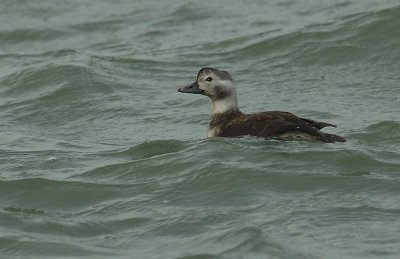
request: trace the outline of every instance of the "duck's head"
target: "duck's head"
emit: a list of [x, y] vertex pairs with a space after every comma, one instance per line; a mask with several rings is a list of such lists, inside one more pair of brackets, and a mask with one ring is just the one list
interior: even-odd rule
[[207, 95], [212, 101], [213, 109], [213, 114], [222, 113], [231, 110], [238, 110], [237, 96], [235, 87], [232, 76], [226, 71], [220, 70], [214, 68], [204, 67], [199, 71], [195, 82], [182, 88], [178, 89], [178, 92], [187, 93]]

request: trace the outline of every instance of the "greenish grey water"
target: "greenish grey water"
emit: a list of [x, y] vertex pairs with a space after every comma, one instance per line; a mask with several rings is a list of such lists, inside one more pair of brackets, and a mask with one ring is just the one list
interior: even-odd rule
[[[340, 1], [191, 1], [176, 0], [166, 1], [40, 1], [4, 0], [0, 5], [0, 258], [224, 258], [399, 258], [400, 254], [400, 64], [400, 3], [394, 0]], [[198, 70], [204, 66], [223, 68], [231, 72], [237, 83], [240, 107], [245, 112], [272, 110], [287, 110], [302, 116], [337, 124], [338, 128], [328, 130], [346, 137], [349, 142], [336, 144], [267, 141], [253, 138], [205, 139], [211, 104], [206, 98], [176, 93], [177, 88], [193, 81]]]

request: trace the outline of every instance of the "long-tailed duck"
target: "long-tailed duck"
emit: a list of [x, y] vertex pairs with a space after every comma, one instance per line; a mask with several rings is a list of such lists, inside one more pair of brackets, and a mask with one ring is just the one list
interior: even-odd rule
[[315, 140], [328, 143], [339, 142], [345, 142], [345, 138], [332, 134], [324, 133], [319, 130], [327, 126], [336, 127], [335, 125], [331, 124], [298, 117], [292, 113], [281, 111], [271, 111], [252, 114], [243, 114], [238, 108], [237, 94], [232, 76], [227, 72], [213, 68], [205, 67], [199, 71], [195, 82], [178, 90], [177, 92], [207, 95], [212, 101], [212, 113], [211, 120], [209, 124], [208, 137], [236, 137], [248, 135], [253, 136], [284, 140]]

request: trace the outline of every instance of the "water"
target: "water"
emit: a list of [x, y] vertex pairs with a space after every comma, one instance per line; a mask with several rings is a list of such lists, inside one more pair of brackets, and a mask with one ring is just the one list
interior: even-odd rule
[[[400, 78], [400, 6], [398, 0], [334, 1], [212, 1], [190, 2], [181, 0], [161, 1], [30, 1], [2, 0], [0, 8], [0, 258], [7, 258], [247, 258], [400, 258], [400, 120], [399, 116]], [[237, 83], [240, 108], [245, 112], [287, 110], [302, 116], [337, 124], [338, 128], [326, 131], [345, 136], [349, 142], [334, 144], [268, 141], [248, 137], [237, 139], [206, 139], [210, 105], [205, 97], [176, 93], [177, 88], [193, 81], [198, 70], [204, 66], [223, 68], [231, 72]]]

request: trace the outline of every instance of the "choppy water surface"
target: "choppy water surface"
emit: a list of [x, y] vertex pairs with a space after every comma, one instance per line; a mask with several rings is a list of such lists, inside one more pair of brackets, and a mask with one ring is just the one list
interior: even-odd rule
[[[0, 258], [84, 257], [89, 258], [399, 258], [400, 254], [400, 50], [400, 5], [397, 0], [367, 1], [210, 1], [80, 1], [28, 1], [4, 0], [0, 5]], [[193, 81], [198, 70], [205, 65], [229, 70], [237, 81], [240, 107], [244, 112], [287, 110], [302, 116], [337, 124], [338, 128], [327, 131], [345, 136], [349, 142], [336, 144], [267, 141], [253, 138], [205, 139], [211, 104], [205, 97], [176, 93], [177, 88]]]

